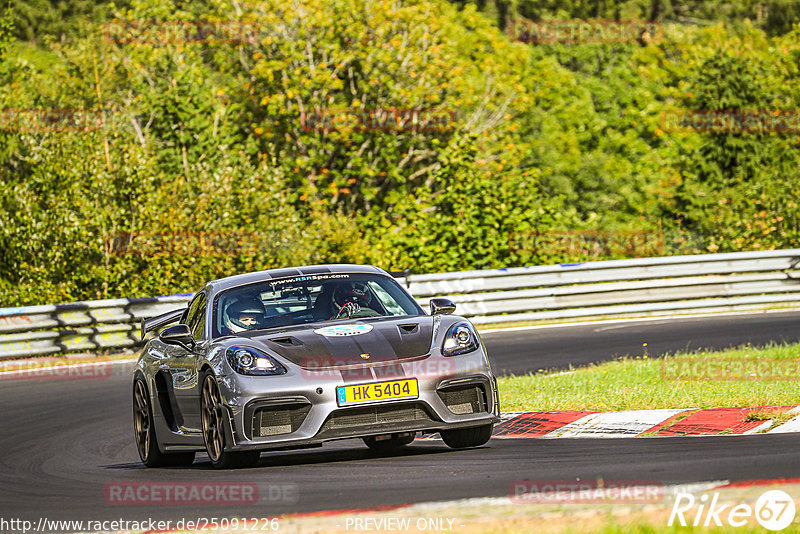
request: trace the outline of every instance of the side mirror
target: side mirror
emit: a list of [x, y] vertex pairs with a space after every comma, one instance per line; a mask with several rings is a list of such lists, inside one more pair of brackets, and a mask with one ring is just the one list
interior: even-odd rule
[[159, 339], [166, 344], [177, 345], [182, 347], [187, 350], [191, 351], [194, 347], [195, 343], [188, 325], [182, 324], [176, 324], [178, 325], [171, 326], [162, 331], [159, 336]]
[[431, 298], [430, 303], [431, 315], [451, 314], [455, 312], [456, 306], [450, 299], [444, 298]]

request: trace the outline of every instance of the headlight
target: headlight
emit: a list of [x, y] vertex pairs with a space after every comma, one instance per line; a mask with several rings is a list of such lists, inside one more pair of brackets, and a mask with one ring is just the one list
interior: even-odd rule
[[269, 375], [281, 375], [287, 372], [286, 368], [265, 353], [255, 348], [249, 347], [234, 346], [227, 349], [226, 354], [228, 362], [235, 372], [245, 375], [256, 375], [260, 376]]
[[474, 351], [479, 347], [477, 336], [468, 323], [464, 322], [460, 322], [451, 326], [447, 332], [442, 347], [442, 354], [445, 356], [454, 356]]

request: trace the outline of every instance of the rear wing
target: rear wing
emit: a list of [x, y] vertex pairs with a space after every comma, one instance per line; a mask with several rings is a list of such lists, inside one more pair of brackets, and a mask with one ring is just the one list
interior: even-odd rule
[[407, 279], [410, 273], [410, 269], [408, 268], [402, 271], [389, 271], [388, 274], [396, 279], [402, 280], [405, 284], [408, 289], [409, 284]]
[[142, 319], [141, 332], [141, 339], [144, 340], [147, 333], [165, 325], [178, 321], [185, 311], [186, 307], [181, 309], [175, 310], [147, 319]]

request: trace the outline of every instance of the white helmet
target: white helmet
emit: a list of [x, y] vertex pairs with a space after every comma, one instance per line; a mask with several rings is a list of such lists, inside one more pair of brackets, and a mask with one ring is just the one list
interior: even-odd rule
[[256, 327], [263, 324], [266, 317], [266, 312], [263, 303], [258, 299], [254, 297], [243, 297], [229, 305], [226, 309], [224, 316], [224, 321], [225, 325], [231, 332], [236, 333], [242, 332], [253, 328], [253, 325], [248, 326], [240, 321], [241, 315], [252, 315], [256, 317]]

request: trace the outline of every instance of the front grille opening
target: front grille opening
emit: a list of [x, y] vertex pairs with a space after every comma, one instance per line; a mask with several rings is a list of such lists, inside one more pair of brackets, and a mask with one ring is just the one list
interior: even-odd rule
[[437, 393], [443, 402], [451, 412], [457, 415], [462, 415], [486, 412], [488, 406], [485, 389], [482, 384], [471, 384], [459, 386], [451, 387], [438, 390]]
[[354, 428], [393, 423], [416, 422], [428, 422], [432, 420], [425, 410], [418, 404], [412, 405], [388, 405], [340, 410], [335, 411], [325, 422], [321, 429], [321, 433], [328, 430], [334, 430]]
[[291, 433], [297, 431], [302, 424], [311, 409], [311, 404], [290, 404], [284, 405], [263, 407], [256, 410], [253, 417], [252, 433], [253, 437], [264, 437]]

